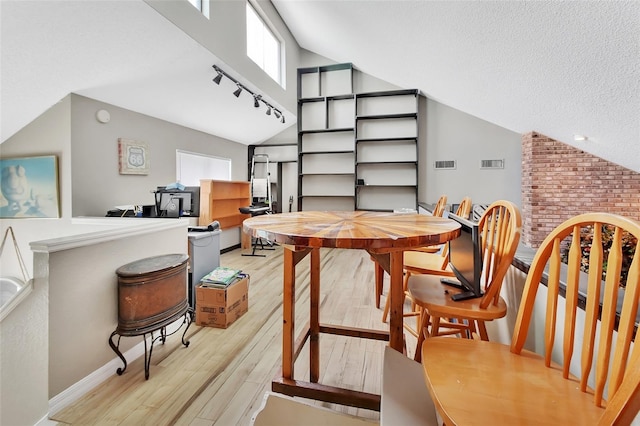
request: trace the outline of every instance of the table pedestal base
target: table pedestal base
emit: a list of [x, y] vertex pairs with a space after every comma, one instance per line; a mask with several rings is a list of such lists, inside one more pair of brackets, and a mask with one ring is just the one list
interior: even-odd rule
[[[282, 370], [279, 375], [272, 382], [272, 391], [290, 396], [294, 396], [368, 409], [380, 412], [381, 399], [380, 395], [317, 383], [317, 380], [311, 382], [289, 379], [282, 377]], [[377, 330], [364, 329], [334, 325], [319, 324], [319, 333], [386, 341], [389, 341], [389, 332]], [[311, 328], [308, 324], [306, 328], [297, 339], [294, 350], [294, 362], [311, 336]]]

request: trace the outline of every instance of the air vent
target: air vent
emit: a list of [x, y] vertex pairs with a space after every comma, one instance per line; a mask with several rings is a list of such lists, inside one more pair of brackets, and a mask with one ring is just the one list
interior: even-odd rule
[[456, 169], [456, 161], [454, 160], [443, 160], [439, 161], [435, 161], [434, 164], [434, 168], [437, 169]]
[[481, 160], [481, 164], [480, 168], [483, 169], [504, 169], [504, 159], [500, 159], [498, 160]]

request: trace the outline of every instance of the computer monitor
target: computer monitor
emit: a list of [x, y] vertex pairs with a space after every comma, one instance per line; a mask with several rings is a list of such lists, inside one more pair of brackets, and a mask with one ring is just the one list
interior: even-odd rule
[[174, 189], [166, 189], [166, 187], [158, 187], [156, 193], [156, 202], [159, 217], [199, 216], [199, 199], [200, 187], [186, 187], [182, 190]]
[[449, 212], [448, 218], [460, 223], [461, 227], [461, 233], [459, 237], [449, 241], [449, 265], [458, 280], [441, 279], [443, 283], [461, 288], [464, 292], [452, 295], [452, 300], [461, 300], [478, 297], [482, 297], [481, 283], [482, 265], [480, 235], [477, 223], [471, 221]]

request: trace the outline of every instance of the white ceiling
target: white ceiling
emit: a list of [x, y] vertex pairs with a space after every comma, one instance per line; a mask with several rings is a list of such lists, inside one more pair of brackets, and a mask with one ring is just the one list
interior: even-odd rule
[[[418, 88], [427, 96], [455, 108], [519, 133], [536, 131], [640, 172], [640, 2], [578, 1], [305, 1], [272, 0], [275, 6], [301, 47], [340, 62], [353, 62], [358, 69], [404, 88]], [[587, 135], [590, 141], [582, 143], [574, 142], [574, 134]]]
[[[266, 116], [264, 108], [254, 109], [252, 99], [240, 102], [230, 94], [236, 85], [224, 78], [219, 87], [211, 82], [216, 73], [211, 65], [222, 63], [217, 57], [192, 39], [143, 1], [14, 1], [0, 0], [1, 36], [1, 136], [4, 141], [70, 93], [75, 93], [164, 120], [246, 144], [259, 143], [277, 134], [287, 127], [271, 116]], [[295, 122], [293, 114], [286, 112], [287, 124]], [[255, 90], [248, 81], [240, 81], [247, 86]]]
[[[357, 69], [401, 87], [420, 89], [427, 97], [519, 133], [536, 131], [640, 172], [640, 2], [474, 1], [337, 1], [273, 0], [274, 5], [302, 47], [339, 62], [353, 62]], [[246, 144], [258, 143], [283, 131], [283, 124], [228, 95], [232, 89], [210, 84], [215, 73], [210, 66], [220, 61], [142, 1], [0, 1], [1, 34], [1, 141], [7, 139], [69, 93], [75, 93]], [[587, 135], [588, 142], [574, 142], [574, 134]], [[287, 111], [287, 126], [296, 119]], [[252, 127], [237, 124], [251, 122]]]

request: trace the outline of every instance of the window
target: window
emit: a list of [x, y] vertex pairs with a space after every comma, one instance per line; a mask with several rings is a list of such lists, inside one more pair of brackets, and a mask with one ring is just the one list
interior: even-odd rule
[[202, 12], [202, 13], [205, 17], [209, 18], [209, 0], [188, 0], [195, 8]]
[[247, 55], [271, 77], [281, 85], [281, 74], [280, 70], [281, 56], [281, 44], [274, 34], [258, 14], [251, 4], [248, 1], [246, 5], [247, 49]]
[[218, 157], [177, 150], [176, 153], [176, 181], [186, 186], [200, 186], [200, 179], [231, 180], [231, 159]]

